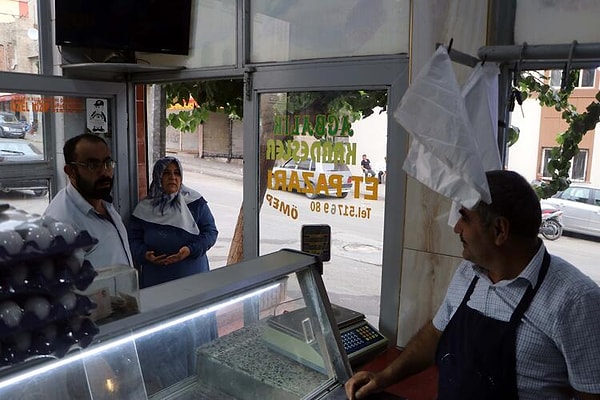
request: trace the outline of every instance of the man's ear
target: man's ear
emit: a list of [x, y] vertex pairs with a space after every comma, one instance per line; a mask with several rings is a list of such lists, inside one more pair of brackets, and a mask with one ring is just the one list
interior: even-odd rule
[[508, 240], [510, 231], [510, 223], [507, 218], [503, 217], [497, 217], [494, 219], [493, 230], [495, 243], [498, 245], [502, 244]]
[[70, 180], [74, 178], [75, 174], [74, 168], [73, 165], [67, 164], [65, 166], [64, 164], [63, 170]]

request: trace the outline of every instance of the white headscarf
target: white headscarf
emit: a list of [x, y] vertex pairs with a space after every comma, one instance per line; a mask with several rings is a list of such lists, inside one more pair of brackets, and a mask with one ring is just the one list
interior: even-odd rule
[[168, 156], [157, 160], [153, 168], [152, 181], [150, 187], [148, 196], [137, 205], [133, 213], [134, 216], [148, 222], [163, 225], [168, 225], [182, 229], [192, 234], [199, 234], [199, 229], [192, 215], [186, 205], [202, 197], [198, 192], [182, 184], [178, 192], [171, 194], [167, 194], [162, 187], [162, 176], [168, 165], [172, 163], [176, 163], [183, 178], [183, 172], [181, 164], [177, 158]]

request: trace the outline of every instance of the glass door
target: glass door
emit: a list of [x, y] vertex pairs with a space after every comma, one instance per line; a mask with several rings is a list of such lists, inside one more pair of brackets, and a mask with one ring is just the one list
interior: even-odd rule
[[[373, 325], [378, 323], [383, 240], [387, 130], [387, 114], [379, 104], [387, 105], [387, 90], [360, 91], [344, 91], [286, 92], [261, 94], [259, 98], [260, 110], [259, 118], [262, 166], [259, 171], [261, 184], [266, 183], [266, 191], [260, 211], [260, 255], [286, 248], [302, 249], [301, 234], [303, 227], [324, 226], [332, 237], [316, 232], [304, 237], [304, 250], [327, 253], [323, 276], [332, 302], [350, 308], [360, 308]], [[313, 244], [308, 249], [307, 240]]]
[[[392, 332], [397, 324], [397, 299], [385, 300], [384, 295], [392, 288], [398, 292], [400, 281], [401, 239], [403, 224], [403, 178], [390, 169], [399, 164], [405, 153], [406, 139], [395, 122], [389, 116], [405, 89], [406, 69], [402, 60], [388, 60], [360, 66], [349, 64], [347, 68], [327, 64], [319, 67], [260, 68], [250, 77], [254, 90], [252, 99], [244, 108], [252, 111], [253, 118], [247, 118], [245, 129], [255, 131], [256, 140], [248, 141], [245, 154], [259, 154], [254, 164], [245, 156], [245, 183], [254, 173], [256, 192], [245, 186], [244, 205], [244, 248], [246, 256], [254, 251], [260, 256], [283, 248], [303, 250], [302, 232], [309, 233], [304, 235], [304, 250], [317, 253], [323, 251], [329, 261], [324, 262], [323, 277], [331, 303], [362, 313], [371, 324], [381, 327], [382, 317], [389, 319]], [[328, 237], [317, 231], [322, 228], [330, 232], [330, 240], [320, 249], [319, 239]]]

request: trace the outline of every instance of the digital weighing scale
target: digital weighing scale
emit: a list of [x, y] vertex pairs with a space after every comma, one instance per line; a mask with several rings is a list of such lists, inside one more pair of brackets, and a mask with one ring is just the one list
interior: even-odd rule
[[[317, 342], [306, 324], [308, 313], [306, 307], [296, 310], [283, 313], [268, 319], [263, 338], [270, 348], [321, 372], [325, 372], [322, 358], [320, 354]], [[388, 340], [365, 320], [364, 314], [339, 306], [332, 304], [332, 308], [346, 353], [351, 365], [354, 366], [374, 354], [383, 351], [387, 346]]]

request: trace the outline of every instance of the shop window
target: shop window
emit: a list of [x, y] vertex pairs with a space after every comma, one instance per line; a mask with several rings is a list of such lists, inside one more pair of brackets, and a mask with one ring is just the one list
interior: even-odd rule
[[[594, 87], [596, 69], [580, 69], [579, 72], [577, 82], [575, 87], [582, 88], [590, 88]], [[563, 70], [551, 70], [550, 75], [550, 86], [555, 87], [560, 87], [562, 82], [562, 78]]]
[[[56, 151], [49, 151], [49, 138], [54, 135], [58, 147], [62, 148], [64, 140], [80, 132], [94, 133], [103, 136], [110, 144], [112, 139], [112, 118], [109, 98], [89, 98], [72, 96], [48, 95], [33, 93], [13, 93], [3, 92], [0, 96], [0, 204], [6, 204], [30, 213], [43, 214], [50, 199], [50, 184], [54, 179], [66, 185], [66, 177], [59, 168], [58, 176], [54, 175], [54, 163], [62, 164], [63, 160], [62, 154], [56, 156]], [[68, 132], [69, 136], [65, 136], [64, 132]]]
[[[587, 149], [580, 149], [578, 153], [574, 156], [571, 162], [571, 167], [569, 171], [569, 176], [572, 181], [585, 181], [587, 169], [588, 151]], [[548, 167], [548, 163], [550, 159], [551, 155], [552, 148], [542, 148], [542, 165], [541, 172], [542, 176], [546, 179], [550, 179], [551, 175]]]
[[332, 0], [325, 1], [315, 0], [292, 2], [288, 0], [251, 0], [251, 62], [267, 62], [322, 58], [407, 53], [409, 44], [410, 2], [405, 0], [360, 1]]
[[0, 22], [2, 26], [0, 30], [0, 71], [39, 74], [39, 38], [37, 1], [2, 1], [2, 12], [0, 15]]

